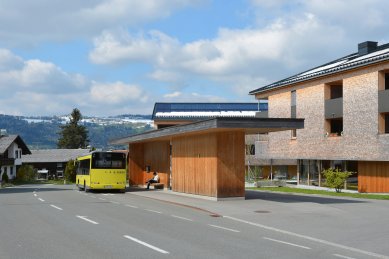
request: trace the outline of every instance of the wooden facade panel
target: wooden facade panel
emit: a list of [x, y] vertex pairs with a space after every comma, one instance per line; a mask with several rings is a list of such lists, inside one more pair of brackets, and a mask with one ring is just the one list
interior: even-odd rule
[[225, 132], [217, 133], [217, 160], [218, 158], [217, 167], [217, 197], [221, 198], [226, 197], [245, 197], [245, 189], [244, 187], [245, 183], [244, 179], [245, 175], [245, 136], [244, 132], [237, 131], [235, 132]]
[[216, 138], [216, 134], [200, 134], [200, 135], [180, 137], [174, 138], [172, 141], [172, 187], [173, 191], [209, 196], [216, 196], [216, 174], [217, 168], [216, 149], [217, 145]]
[[[130, 144], [129, 149], [129, 177], [130, 185], [145, 185], [146, 181], [153, 177], [153, 172], [157, 171], [160, 178], [160, 183], [162, 183], [167, 187], [169, 186], [170, 170], [170, 143], [165, 141], [166, 142], [154, 142], [135, 144]], [[146, 172], [146, 166], [150, 166], [151, 168], [150, 174]]]
[[370, 192], [374, 193], [379, 192], [389, 192], [389, 162], [378, 162], [358, 161], [358, 192]]
[[143, 179], [144, 161], [144, 145], [142, 144], [131, 144], [129, 145], [128, 172], [129, 184], [132, 185], [137, 185], [141, 184]]

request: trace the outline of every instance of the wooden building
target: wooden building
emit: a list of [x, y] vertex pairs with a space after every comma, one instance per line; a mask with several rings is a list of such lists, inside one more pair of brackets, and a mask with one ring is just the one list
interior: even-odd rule
[[245, 162], [245, 135], [249, 134], [280, 131], [284, 130], [301, 129], [304, 125], [303, 119], [239, 118], [232, 118], [218, 117], [186, 124], [168, 127], [111, 141], [112, 144], [129, 144], [129, 179], [131, 185], [142, 185], [151, 178], [152, 172], [157, 172], [160, 176], [160, 182], [173, 191], [212, 197], [216, 199], [245, 197], [244, 184]]

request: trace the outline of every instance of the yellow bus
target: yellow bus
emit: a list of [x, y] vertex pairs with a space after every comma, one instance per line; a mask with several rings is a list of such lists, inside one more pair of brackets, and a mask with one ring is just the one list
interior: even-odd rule
[[120, 190], [121, 192], [125, 192], [126, 182], [126, 154], [119, 152], [103, 152], [95, 151], [87, 155], [77, 158], [75, 162], [76, 170], [76, 183], [79, 190], [83, 190], [86, 192], [93, 189], [99, 189]]

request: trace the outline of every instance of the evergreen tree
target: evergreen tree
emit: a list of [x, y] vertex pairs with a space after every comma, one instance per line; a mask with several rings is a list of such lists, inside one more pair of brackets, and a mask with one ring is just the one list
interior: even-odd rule
[[71, 114], [70, 122], [63, 126], [61, 126], [61, 132], [59, 132], [60, 137], [57, 144], [58, 148], [76, 149], [77, 148], [86, 148], [89, 142], [88, 137], [88, 131], [85, 126], [78, 124], [82, 117], [81, 112], [76, 108], [74, 108]]

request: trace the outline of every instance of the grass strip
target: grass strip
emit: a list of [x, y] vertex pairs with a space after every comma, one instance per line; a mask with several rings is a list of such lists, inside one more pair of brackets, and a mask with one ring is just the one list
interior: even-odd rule
[[343, 193], [345, 192], [338, 193], [330, 191], [320, 190], [305, 189], [286, 187], [259, 187], [261, 188], [255, 187], [248, 187], [245, 189], [254, 190], [268, 191], [277, 192], [289, 193], [306, 194], [316, 194], [329, 196], [346, 197], [365, 199], [387, 200], [389, 200], [389, 195], [387, 194], [377, 194], [355, 193]]

